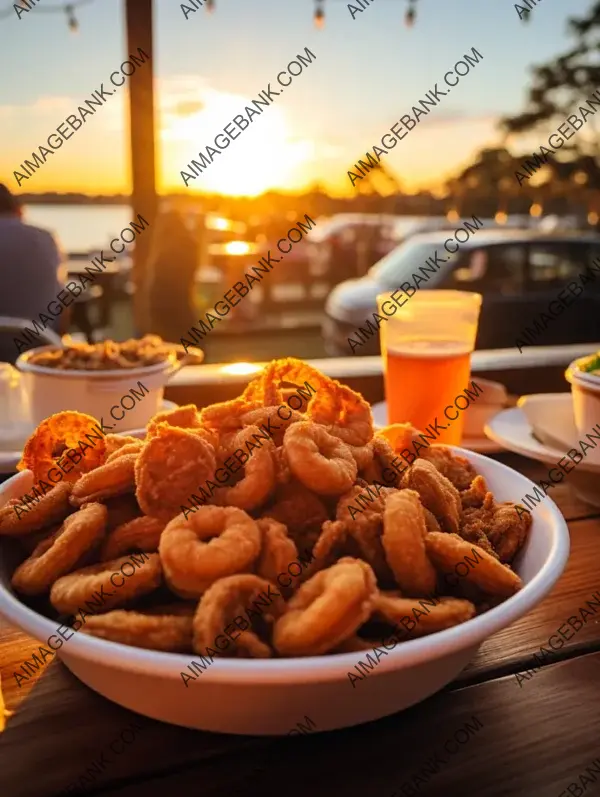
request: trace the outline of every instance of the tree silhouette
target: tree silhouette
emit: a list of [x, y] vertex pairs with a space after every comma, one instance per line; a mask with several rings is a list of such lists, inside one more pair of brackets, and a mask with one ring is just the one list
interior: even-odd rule
[[[525, 111], [519, 115], [502, 119], [502, 127], [506, 133], [520, 133], [538, 130], [550, 130], [554, 122], [561, 123], [600, 87], [600, 64], [596, 56], [600, 48], [600, 0], [596, 0], [585, 17], [568, 19], [568, 32], [576, 41], [571, 49], [551, 62], [534, 67], [533, 78]], [[588, 123], [596, 136], [575, 136], [560, 150], [572, 160], [589, 156], [596, 160], [600, 155], [600, 143], [597, 136], [598, 128], [596, 120], [592, 118]]]

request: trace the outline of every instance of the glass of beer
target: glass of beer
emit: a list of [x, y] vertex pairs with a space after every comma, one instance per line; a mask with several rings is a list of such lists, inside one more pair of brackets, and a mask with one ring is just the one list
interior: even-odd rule
[[454, 405], [455, 400], [470, 384], [470, 356], [474, 347], [482, 298], [479, 293], [448, 290], [418, 290], [411, 296], [402, 298], [402, 303], [393, 300], [391, 293], [377, 295], [378, 312], [385, 319], [380, 326], [381, 353], [384, 358], [385, 386], [389, 423], [410, 422], [421, 431], [434, 424], [438, 437], [435, 442], [453, 445], [460, 445], [464, 421], [463, 412]]

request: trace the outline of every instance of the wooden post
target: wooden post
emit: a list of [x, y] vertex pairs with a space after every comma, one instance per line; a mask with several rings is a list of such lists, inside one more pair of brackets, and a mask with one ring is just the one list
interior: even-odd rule
[[154, 96], [153, 7], [152, 0], [125, 0], [127, 39], [127, 55], [138, 55], [138, 47], [151, 57], [132, 75], [128, 83], [130, 103], [130, 142], [132, 185], [131, 203], [134, 221], [140, 213], [150, 225], [135, 241], [132, 275], [135, 287], [134, 301], [134, 319], [137, 333], [149, 332], [143, 297], [144, 276], [157, 209], [155, 135]]

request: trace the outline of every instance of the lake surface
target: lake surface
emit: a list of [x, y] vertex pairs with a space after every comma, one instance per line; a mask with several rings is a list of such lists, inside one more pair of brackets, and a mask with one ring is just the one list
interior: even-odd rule
[[91, 249], [106, 248], [111, 239], [115, 238], [134, 218], [133, 211], [129, 205], [69, 205], [37, 204], [24, 207], [24, 215], [27, 222], [46, 229], [55, 234], [65, 252], [86, 252]]

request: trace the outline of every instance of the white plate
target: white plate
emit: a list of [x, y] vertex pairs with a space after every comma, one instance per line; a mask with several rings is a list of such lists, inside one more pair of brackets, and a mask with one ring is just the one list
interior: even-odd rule
[[[17, 465], [21, 458], [22, 450], [14, 451], [4, 451], [0, 450], [0, 474], [15, 473]], [[145, 428], [140, 429], [124, 430], [118, 433], [125, 435], [142, 438], [145, 433]], [[160, 408], [160, 412], [177, 408], [177, 404], [168, 400], [163, 400]], [[33, 432], [33, 425], [30, 432]]]
[[[461, 443], [462, 447], [475, 452], [484, 454], [493, 453], [499, 453], [503, 447], [493, 440], [483, 435], [482, 436], [469, 438], [464, 437]], [[387, 403], [383, 401], [372, 406], [372, 411], [374, 422], [376, 428], [381, 428], [387, 425]]]
[[[502, 411], [487, 424], [485, 430], [487, 435], [505, 449], [555, 467], [569, 449], [575, 447], [579, 437], [573, 421], [571, 395], [567, 394], [547, 394], [545, 402], [542, 395], [521, 397], [520, 406]], [[596, 507], [600, 507], [600, 465], [592, 463], [584, 457], [563, 480], [571, 484], [578, 497]], [[534, 434], [534, 430], [525, 412], [531, 417], [534, 412], [542, 424], [539, 434], [544, 435], [547, 443], [542, 443]], [[549, 410], [553, 412], [555, 427], [552, 431], [555, 444], [551, 446], [544, 425]], [[568, 441], [561, 447], [560, 442], [563, 438]]]

